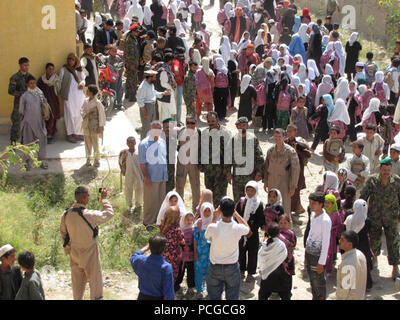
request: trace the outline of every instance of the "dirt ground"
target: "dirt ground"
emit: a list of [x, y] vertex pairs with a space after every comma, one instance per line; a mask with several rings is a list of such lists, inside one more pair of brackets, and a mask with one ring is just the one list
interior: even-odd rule
[[[296, 274], [293, 278], [292, 300], [311, 300], [310, 285], [304, 272], [304, 258], [303, 235], [307, 221], [307, 213], [297, 216], [293, 214], [294, 228], [297, 238], [297, 245], [294, 253], [296, 264]], [[138, 294], [137, 277], [131, 272], [124, 273], [116, 272], [104, 272], [104, 299], [136, 299]], [[373, 272], [374, 285], [371, 291], [366, 295], [369, 300], [380, 299], [391, 300], [400, 299], [400, 293], [395, 291], [394, 282], [391, 278], [391, 268], [388, 264], [385, 242], [383, 242], [382, 254], [378, 257], [379, 269]], [[60, 271], [56, 272], [46, 272], [42, 274], [46, 291], [47, 299], [72, 299], [71, 281], [69, 271]], [[308, 193], [313, 192], [322, 180], [321, 168], [322, 158], [319, 154], [322, 150], [321, 143], [309, 162], [305, 172], [307, 188], [301, 192], [303, 206], [307, 206]], [[211, 49], [218, 49], [221, 32], [216, 19], [218, 8], [218, 1], [213, 8], [205, 7], [205, 22], [209, 30], [213, 32]], [[258, 280], [254, 283], [242, 282], [240, 299], [251, 300], [258, 299]], [[135, 128], [141, 127], [137, 104], [128, 107], [125, 114]], [[264, 155], [272, 143], [272, 135], [255, 132], [260, 142]], [[328, 299], [335, 299], [336, 273], [336, 268], [327, 282]], [[232, 109], [228, 114], [228, 120], [225, 125], [233, 131], [236, 129], [234, 123], [237, 118], [236, 109]], [[260, 182], [259, 186], [260, 196], [265, 204], [267, 199]], [[76, 162], [78, 169], [82, 164], [83, 158]], [[190, 197], [190, 187], [188, 186], [185, 193]], [[228, 194], [232, 195], [231, 186], [228, 186]], [[110, 161], [116, 166], [117, 158]], [[68, 164], [68, 168], [73, 167], [73, 162]], [[336, 264], [340, 264], [340, 253]], [[200, 127], [205, 127], [206, 123], [202, 122]], [[349, 145], [346, 151], [350, 151]], [[187, 300], [190, 297], [182, 297]], [[239, 102], [237, 98], [236, 105]]]

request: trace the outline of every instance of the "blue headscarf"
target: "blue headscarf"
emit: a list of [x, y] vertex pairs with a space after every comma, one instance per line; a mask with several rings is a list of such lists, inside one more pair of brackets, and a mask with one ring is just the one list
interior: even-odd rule
[[[323, 96], [323, 100], [325, 101], [328, 111], [328, 115], [327, 119], [329, 119], [335, 107], [332, 97], [330, 94], [326, 94], [324, 95]], [[330, 126], [330, 122], [328, 122], [329, 128]]]
[[295, 33], [297, 33], [300, 27], [301, 23], [301, 17], [299, 16], [295, 16], [295, 23], [292, 28], [292, 32]]
[[291, 55], [294, 56], [297, 54], [299, 54], [301, 55], [303, 59], [303, 63], [307, 64], [306, 63], [306, 53], [303, 41], [302, 40], [300, 35], [296, 33], [296, 34], [293, 35], [290, 43], [288, 48]]

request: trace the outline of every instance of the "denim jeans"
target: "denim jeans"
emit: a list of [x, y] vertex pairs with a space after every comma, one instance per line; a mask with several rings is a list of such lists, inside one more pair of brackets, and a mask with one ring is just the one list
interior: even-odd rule
[[225, 265], [216, 264], [214, 265], [210, 263], [209, 265], [207, 281], [207, 289], [209, 297], [209, 300], [221, 300], [221, 296], [225, 287], [225, 292], [226, 300], [239, 300], [240, 284], [240, 272], [238, 263], [233, 264]]
[[182, 107], [182, 103], [183, 89], [183, 85], [181, 86], [177, 86], [177, 92], [176, 96], [177, 96], [176, 102], [177, 106], [177, 113], [176, 118], [177, 122], [179, 122], [181, 121]]
[[313, 300], [326, 300], [326, 281], [325, 270], [319, 275], [316, 271], [316, 267], [318, 263], [319, 256], [312, 255], [306, 252], [305, 255], [307, 273], [309, 275]]

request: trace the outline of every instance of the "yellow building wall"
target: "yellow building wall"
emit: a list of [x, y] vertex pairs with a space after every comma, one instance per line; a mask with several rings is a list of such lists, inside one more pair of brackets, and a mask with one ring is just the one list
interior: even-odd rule
[[[44, 72], [46, 63], [49, 62], [55, 63], [57, 73], [66, 61], [68, 53], [76, 51], [75, 34], [75, 17], [74, 0], [0, 0], [0, 19], [2, 27], [0, 30], [0, 41], [1, 45], [0, 54], [0, 68], [1, 72], [0, 83], [0, 123], [5, 123], [10, 122], [9, 118], [13, 104], [13, 97], [8, 94], [8, 90], [9, 78], [19, 70], [18, 59], [24, 56], [30, 60], [30, 73], [39, 78]], [[48, 12], [42, 13], [42, 8], [49, 5], [54, 7], [55, 11], [55, 29], [51, 29], [45, 30], [42, 26], [42, 20], [49, 22], [46, 17]]]

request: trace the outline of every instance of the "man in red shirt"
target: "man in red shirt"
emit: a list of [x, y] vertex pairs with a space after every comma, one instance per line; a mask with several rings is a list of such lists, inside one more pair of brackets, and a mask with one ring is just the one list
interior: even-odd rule
[[176, 96], [177, 112], [176, 119], [178, 124], [178, 126], [181, 121], [182, 107], [183, 85], [184, 81], [184, 75], [185, 53], [185, 48], [183, 47], [177, 47], [175, 51], [175, 57], [173, 61], [171, 69], [175, 76], [175, 78], [177, 85]]

